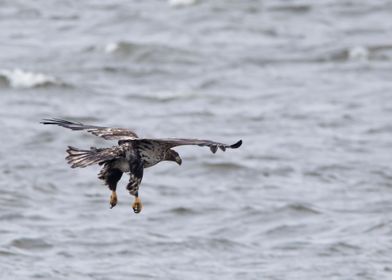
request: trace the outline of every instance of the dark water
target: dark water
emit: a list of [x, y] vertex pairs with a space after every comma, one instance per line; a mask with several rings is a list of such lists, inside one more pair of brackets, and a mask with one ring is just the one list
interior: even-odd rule
[[[391, 279], [392, 275], [392, 122], [392, 20], [392, 3], [386, 0], [374, 1], [197, 1], [189, 5], [178, 5], [178, 1], [8, 1], [0, 1], [0, 140], [0, 279]], [[37, 124], [44, 117], [59, 117], [94, 124], [134, 128], [142, 136], [209, 138], [230, 143], [242, 138], [245, 144], [239, 149], [213, 155], [206, 148], [182, 147], [177, 149], [183, 157], [183, 166], [166, 162], [145, 171], [141, 194], [145, 207], [140, 215], [133, 214], [131, 208], [132, 199], [125, 191], [126, 177], [120, 182], [118, 206], [109, 211], [109, 192], [96, 177], [99, 167], [71, 170], [64, 160], [66, 145], [81, 147], [114, 145], [92, 136]]]

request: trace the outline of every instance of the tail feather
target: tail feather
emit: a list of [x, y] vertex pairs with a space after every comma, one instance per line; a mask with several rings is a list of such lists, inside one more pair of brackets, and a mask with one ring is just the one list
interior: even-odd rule
[[83, 168], [87, 166], [95, 164], [100, 163], [105, 160], [102, 157], [100, 152], [105, 149], [99, 149], [92, 147], [88, 150], [84, 150], [69, 146], [67, 150], [68, 155], [66, 158], [67, 162], [71, 165], [72, 169], [78, 167]]

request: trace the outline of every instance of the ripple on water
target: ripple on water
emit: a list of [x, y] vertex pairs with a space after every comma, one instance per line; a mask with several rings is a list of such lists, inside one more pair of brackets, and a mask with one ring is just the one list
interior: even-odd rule
[[10, 256], [17, 255], [17, 254], [8, 250], [2, 249], [4, 250], [0, 250], [0, 256], [6, 256], [4, 257]]
[[316, 215], [321, 213], [321, 212], [315, 209], [314, 208], [314, 207], [309, 205], [309, 204], [293, 203], [294, 204], [290, 204], [282, 208], [281, 209], [281, 210], [286, 211], [286, 210], [288, 211], [297, 213], [302, 214], [314, 214]]
[[103, 49], [105, 53], [118, 56], [122, 58], [134, 59], [136, 61], [141, 62], [156, 63], [169, 62], [185, 64], [194, 64], [200, 59], [195, 51], [188, 51], [187, 49], [183, 49], [165, 44], [144, 43], [140, 42], [121, 41], [117, 42], [113, 42], [106, 45]]
[[[187, 102], [201, 98], [200, 95], [194, 92], [190, 91], [152, 91], [154, 92], [133, 93], [128, 95], [127, 97], [129, 100], [133, 100], [137, 99], [151, 103], [151, 102], [162, 103], [166, 103], [176, 101], [180, 101]], [[212, 113], [208, 111], [203, 111], [199, 114], [205, 116], [212, 115]], [[183, 113], [183, 115], [191, 113], [188, 111]], [[194, 115], [197, 116], [197, 114]], [[164, 116], [167, 117], [167, 115]], [[181, 113], [176, 113], [179, 114]]]
[[11, 242], [11, 246], [19, 249], [28, 250], [43, 250], [52, 248], [54, 246], [41, 238], [17, 238], [19, 239], [15, 239]]
[[[290, 219], [288, 220], [294, 219], [299, 222], [303, 218], [308, 218], [315, 217], [323, 213], [319, 210], [315, 209], [315, 207], [310, 204], [306, 203], [292, 203], [279, 207], [270, 209], [263, 214], [265, 220], [274, 221], [280, 220], [285, 217]], [[281, 226], [286, 227], [285, 223]]]
[[167, 212], [180, 216], [189, 216], [194, 215], [198, 213], [195, 209], [186, 207], [176, 207], [168, 210]]
[[268, 235], [275, 238], [280, 237], [293, 237], [298, 235], [299, 234], [303, 234], [303, 230], [306, 226], [306, 224], [286, 224], [282, 225], [278, 225], [273, 227], [264, 232]]
[[341, 241], [337, 242], [334, 242], [330, 244], [327, 246], [327, 250], [332, 254], [336, 254], [338, 253], [344, 255], [350, 255], [354, 253], [356, 254], [361, 252], [361, 247], [358, 246], [347, 242]]
[[247, 169], [247, 167], [242, 164], [231, 162], [202, 162], [202, 164], [204, 167], [214, 171], [221, 171], [219, 170], [226, 171], [230, 171], [242, 169]]

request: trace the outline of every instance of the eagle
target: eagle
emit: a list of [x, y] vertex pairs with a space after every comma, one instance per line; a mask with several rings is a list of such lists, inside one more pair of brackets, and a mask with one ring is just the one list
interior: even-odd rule
[[153, 166], [162, 161], [172, 161], [181, 166], [182, 160], [178, 153], [171, 148], [183, 145], [193, 145], [209, 147], [212, 153], [216, 153], [218, 149], [224, 151], [228, 148], [234, 149], [239, 148], [242, 144], [242, 139], [231, 145], [225, 144], [208, 140], [173, 138], [140, 138], [133, 130], [122, 128], [116, 128], [87, 125], [77, 122], [54, 118], [50, 118], [40, 121], [45, 125], [55, 125], [77, 131], [85, 131], [108, 140], [117, 140], [119, 145], [108, 148], [100, 148], [92, 147], [89, 149], [81, 149], [70, 146], [68, 146], [66, 159], [73, 169], [77, 167], [83, 168], [95, 164], [103, 166], [98, 175], [99, 179], [103, 180], [111, 192], [109, 202], [112, 209], [118, 202], [116, 192], [117, 184], [124, 173], [128, 173], [130, 177], [126, 188], [129, 192], [135, 198], [132, 207], [134, 213], [140, 213], [142, 209], [142, 203], [139, 194], [139, 189], [143, 176], [144, 169]]

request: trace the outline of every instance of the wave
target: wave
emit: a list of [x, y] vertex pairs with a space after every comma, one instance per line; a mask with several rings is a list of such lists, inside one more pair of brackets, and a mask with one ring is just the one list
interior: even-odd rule
[[103, 52], [114, 57], [121, 58], [121, 60], [130, 59], [140, 62], [154, 63], [154, 67], [156, 68], [155, 63], [164, 63], [171, 62], [190, 65], [194, 65], [204, 59], [197, 51], [191, 51], [185, 48], [172, 46], [165, 44], [161, 44], [142, 42], [120, 41], [122, 40], [108, 43], [102, 46], [93, 46], [88, 48], [88, 51], [96, 51]]
[[214, 163], [208, 162], [202, 164], [210, 169], [223, 170], [237, 170], [242, 168], [246, 169], [249, 168], [241, 164], [232, 162], [216, 162]]
[[197, 211], [192, 208], [184, 207], [176, 207], [169, 210], [167, 211], [169, 212], [180, 216], [184, 216], [193, 215], [197, 214]]
[[7, 69], [0, 69], [0, 84], [3, 83], [10, 87], [15, 88], [27, 89], [28, 88], [42, 87], [54, 85], [64, 85], [64, 83], [56, 77], [40, 73], [31, 72], [19, 69], [15, 69], [11, 70]]
[[244, 63], [249, 63], [259, 65], [270, 64], [293, 63], [291, 64], [304, 63], [328, 63], [332, 62], [345, 63], [357, 63], [361, 64], [373, 61], [380, 61], [384, 62], [392, 60], [392, 45], [386, 45], [374, 45], [373, 46], [359, 45], [347, 47], [331, 48], [327, 49], [313, 48], [299, 52], [293, 52], [279, 57], [260, 57], [256, 58], [253, 56], [245, 56], [243, 60]]
[[197, 3], [197, 0], [169, 0], [168, 2], [170, 6], [175, 7], [180, 7], [193, 5]]
[[18, 239], [14, 239], [11, 243], [11, 246], [14, 247], [21, 249], [30, 250], [34, 250], [34, 249], [38, 250], [49, 249], [53, 247], [53, 246], [41, 238], [16, 238]]
[[116, 42], [111, 42], [107, 44], [103, 47], [103, 52], [110, 54], [114, 54], [114, 53], [126, 55], [138, 55], [145, 56], [150, 53], [159, 52], [172, 52], [176, 53], [181, 51], [178, 49], [163, 45], [157, 45], [153, 44], [136, 42], [122, 41], [114, 41]]
[[331, 61], [344, 62], [350, 61], [355, 62], [364, 62], [373, 60], [380, 61], [388, 61], [392, 59], [390, 54], [392, 49], [392, 45], [388, 44], [381, 44], [379, 45], [357, 45], [341, 48], [324, 51], [323, 54], [316, 55], [315, 62], [327, 62]]
[[[161, 103], [175, 101], [179, 100], [183, 100], [187, 101], [196, 99], [200, 96], [196, 93], [191, 91], [150, 91], [152, 92], [137, 93], [131, 94], [126, 97], [133, 100], [137, 99], [149, 101], [150, 102], [163, 102]], [[188, 112], [187, 114], [192, 114], [192, 112]]]

